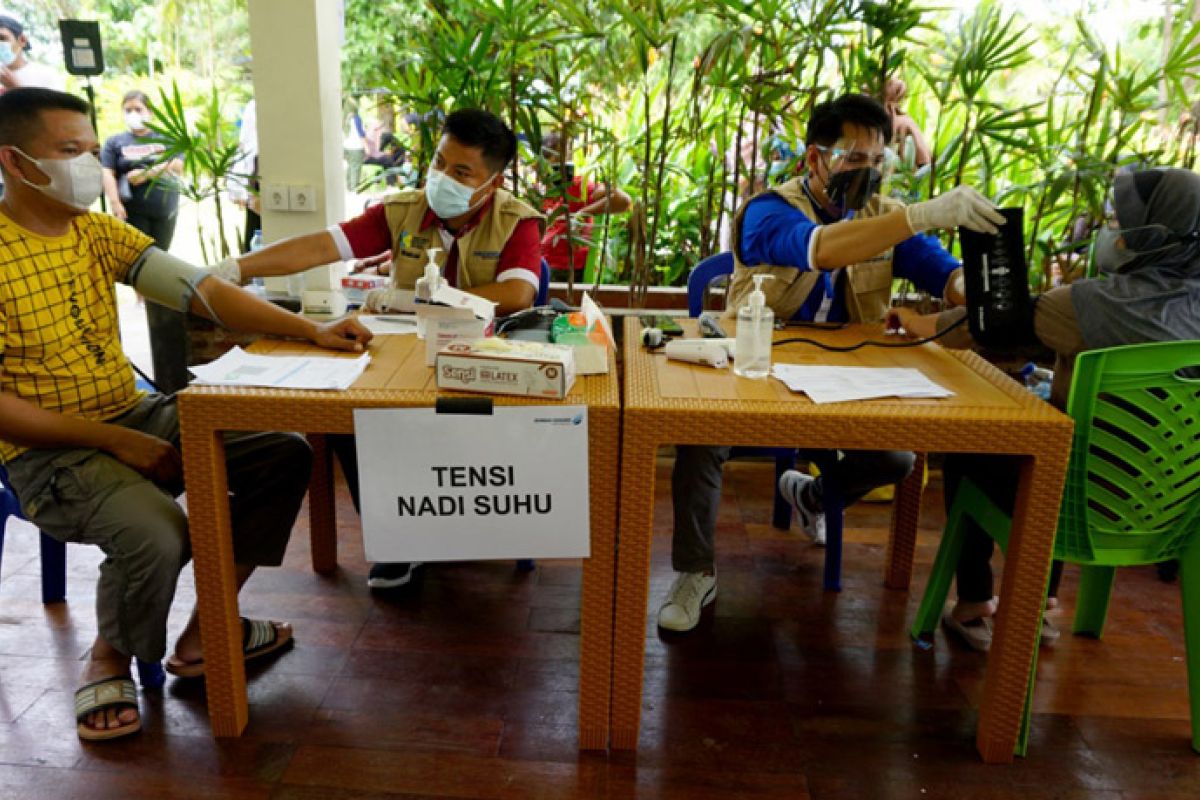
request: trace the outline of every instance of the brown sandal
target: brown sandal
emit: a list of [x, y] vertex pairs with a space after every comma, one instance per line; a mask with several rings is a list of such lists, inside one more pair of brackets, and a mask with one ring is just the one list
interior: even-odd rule
[[[89, 683], [75, 691], [75, 709], [77, 721], [77, 732], [80, 739], [91, 741], [109, 740], [141, 731], [141, 723], [136, 686], [129, 677], [112, 677]], [[90, 714], [111, 709], [121, 710], [131, 708], [139, 712], [138, 719], [118, 727], [101, 729], [86, 725], [84, 721]]]

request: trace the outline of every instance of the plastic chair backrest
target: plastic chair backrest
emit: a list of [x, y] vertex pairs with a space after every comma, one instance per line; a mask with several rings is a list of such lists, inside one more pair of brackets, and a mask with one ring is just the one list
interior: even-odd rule
[[547, 304], [548, 298], [550, 275], [550, 269], [546, 260], [542, 259], [540, 266], [539, 277], [539, 283], [534, 305], [537, 306], [543, 306]]
[[727, 251], [713, 255], [703, 260], [694, 267], [688, 277], [687, 288], [689, 316], [694, 318], [699, 316], [702, 312], [705, 293], [712, 282], [721, 277], [732, 273], [734, 269], [734, 262], [732, 253]]
[[21, 515], [19, 500], [8, 482], [8, 476], [4, 465], [0, 463], [0, 540], [3, 535], [3, 527], [8, 517]]
[[[1056, 555], [1072, 562], [1117, 566], [1154, 563], [1174, 558], [1192, 534], [1200, 535], [1200, 378], [1179, 375], [1185, 367], [1200, 367], [1200, 341], [1177, 341], [1124, 346], [1082, 353], [1077, 359], [1068, 407], [1075, 429], [1056, 541]], [[1200, 375], [1200, 370], [1184, 374]]]

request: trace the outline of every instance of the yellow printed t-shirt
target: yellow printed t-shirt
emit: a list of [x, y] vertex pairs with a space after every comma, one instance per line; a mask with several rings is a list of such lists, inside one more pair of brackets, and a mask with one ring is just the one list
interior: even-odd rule
[[[136, 389], [133, 372], [120, 344], [115, 281], [124, 281], [129, 269], [154, 241], [134, 228], [110, 216], [90, 213], [75, 218], [68, 234], [56, 237], [41, 236], [20, 227], [0, 211], [0, 391], [18, 396], [45, 409], [90, 420], [107, 420], [122, 414], [136, 404], [143, 394]], [[9, 461], [28, 448], [0, 440], [0, 460]]]

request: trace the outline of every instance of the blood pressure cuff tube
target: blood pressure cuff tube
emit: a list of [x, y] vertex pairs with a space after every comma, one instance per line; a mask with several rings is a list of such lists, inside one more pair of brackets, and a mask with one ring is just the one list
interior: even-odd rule
[[214, 274], [207, 269], [195, 266], [151, 245], [142, 254], [128, 272], [126, 282], [145, 298], [176, 311], [188, 312], [199, 284]]

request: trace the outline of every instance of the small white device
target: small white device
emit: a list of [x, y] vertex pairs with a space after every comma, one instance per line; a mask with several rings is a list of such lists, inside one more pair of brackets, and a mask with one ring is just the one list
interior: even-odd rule
[[677, 360], [718, 368], [724, 368], [728, 366], [733, 344], [733, 339], [675, 339], [667, 342], [664, 348], [664, 352], [668, 359]]
[[347, 298], [343, 292], [336, 290], [307, 290], [302, 293], [302, 308], [305, 313], [320, 314], [326, 314], [336, 316], [341, 316], [347, 312]]

